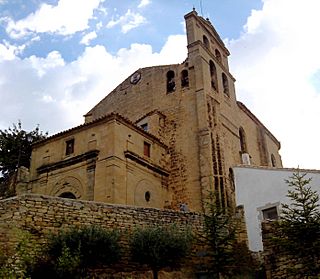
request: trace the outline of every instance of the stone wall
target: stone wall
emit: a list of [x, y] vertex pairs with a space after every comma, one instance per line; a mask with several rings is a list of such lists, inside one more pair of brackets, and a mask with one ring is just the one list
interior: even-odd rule
[[[264, 251], [263, 252], [264, 256], [264, 260], [267, 279], [301, 279], [301, 274], [304, 274], [304, 267], [298, 260], [288, 256], [285, 252], [281, 250], [279, 246], [272, 241], [272, 238], [275, 236], [276, 232], [272, 225], [272, 221], [267, 221], [262, 223], [262, 234]], [[293, 268], [300, 272], [294, 276], [289, 270]], [[305, 278], [312, 278], [310, 277], [302, 277]]]
[[[201, 215], [190, 212], [181, 212], [169, 210], [161, 210], [150, 208], [134, 207], [119, 205], [113, 205], [88, 201], [73, 200], [39, 195], [28, 194], [0, 201], [0, 245], [10, 245], [15, 243], [15, 239], [12, 238], [12, 229], [19, 228], [30, 231], [41, 243], [45, 242], [45, 236], [49, 233], [53, 233], [59, 230], [74, 226], [97, 225], [106, 228], [115, 228], [124, 233], [121, 242], [124, 250], [128, 249], [128, 240], [125, 236], [127, 232], [138, 226], [167, 225], [174, 224], [182, 231], [192, 228], [195, 234], [201, 232], [203, 228]], [[194, 270], [198, 268], [202, 265], [204, 260], [201, 245], [195, 241], [193, 251], [186, 260], [182, 268], [179, 272], [167, 271], [163, 272], [161, 278], [195, 278]], [[132, 265], [129, 260], [128, 256], [122, 258], [121, 264], [114, 269], [107, 272], [109, 274], [115, 274], [116, 278], [126, 278], [125, 276], [129, 274], [133, 278], [151, 278], [151, 274], [143, 267]]]

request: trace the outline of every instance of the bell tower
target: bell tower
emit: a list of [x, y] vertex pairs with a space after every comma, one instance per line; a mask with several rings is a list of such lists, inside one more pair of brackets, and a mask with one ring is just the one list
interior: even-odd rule
[[230, 167], [236, 163], [226, 158], [225, 153], [224, 122], [228, 122], [232, 123], [236, 134], [237, 118], [234, 113], [236, 109], [236, 99], [234, 87], [235, 80], [229, 71], [228, 60], [229, 52], [210, 21], [199, 16], [195, 10], [185, 15], [187, 35], [188, 49], [188, 57], [189, 69], [193, 69], [194, 74], [198, 127], [198, 141], [199, 153], [200, 181], [202, 204], [204, 210], [209, 191], [214, 192], [221, 206], [225, 207], [234, 205], [234, 191], [228, 174]]

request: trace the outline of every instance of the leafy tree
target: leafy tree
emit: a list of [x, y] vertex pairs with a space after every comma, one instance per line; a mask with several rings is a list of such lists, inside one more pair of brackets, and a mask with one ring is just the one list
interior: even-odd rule
[[31, 276], [33, 278], [86, 278], [90, 269], [107, 266], [117, 262], [120, 259], [119, 232], [106, 230], [96, 226], [88, 226], [90, 227], [78, 228], [74, 228], [68, 231], [61, 231], [59, 234], [51, 236], [48, 243], [48, 247], [42, 257], [32, 271]]
[[302, 173], [298, 171], [291, 176], [286, 182], [289, 188], [287, 196], [291, 201], [289, 204], [282, 204], [281, 221], [275, 224], [279, 235], [274, 239], [289, 255], [297, 260], [303, 268], [292, 268], [291, 272], [299, 274], [304, 278], [309, 278], [309, 276], [317, 278], [320, 274], [320, 219], [319, 202], [320, 198], [318, 193], [310, 187], [311, 178], [306, 178], [306, 173]]
[[20, 121], [16, 124], [13, 124], [13, 127], [8, 127], [10, 128], [4, 130], [0, 130], [0, 196], [10, 196], [15, 194], [14, 191], [16, 189], [10, 189], [10, 182], [14, 186], [18, 168], [22, 166], [29, 168], [30, 164], [30, 160], [32, 148], [32, 143], [42, 139], [46, 138], [47, 134], [40, 131], [39, 127], [37, 127], [33, 130], [29, 132], [22, 129], [22, 125]]
[[157, 226], [153, 227], [136, 229], [133, 233], [130, 244], [132, 257], [133, 261], [137, 262], [141, 264], [145, 264], [150, 267], [153, 273], [153, 278], [158, 279], [158, 272], [165, 267], [169, 267], [173, 268], [178, 266], [183, 258], [186, 256], [191, 246], [191, 234], [188, 232], [183, 233], [178, 231], [176, 227], [166, 227]]

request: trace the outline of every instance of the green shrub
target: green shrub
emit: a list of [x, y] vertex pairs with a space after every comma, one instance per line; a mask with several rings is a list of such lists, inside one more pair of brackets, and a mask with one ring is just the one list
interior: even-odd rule
[[52, 235], [49, 239], [46, 254], [33, 271], [33, 275], [32, 278], [41, 278], [41, 276], [46, 276], [46, 270], [48, 270], [49, 279], [54, 272], [56, 278], [84, 278], [90, 269], [107, 266], [112, 264], [118, 261], [120, 257], [120, 247], [118, 243], [119, 235], [116, 231], [109, 231], [96, 226], [89, 226], [91, 227], [76, 228], [66, 231], [62, 231], [56, 235]]

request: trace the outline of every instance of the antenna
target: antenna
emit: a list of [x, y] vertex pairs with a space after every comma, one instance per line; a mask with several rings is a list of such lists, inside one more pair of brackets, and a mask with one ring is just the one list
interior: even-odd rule
[[199, 0], [200, 4], [200, 8], [201, 16], [203, 16], [203, 9], [202, 4], [202, 0]]

